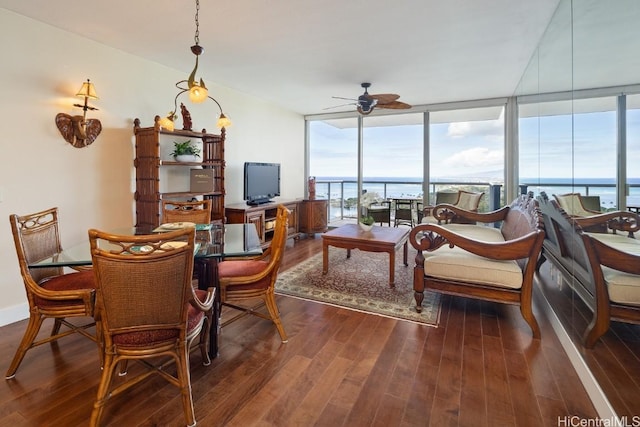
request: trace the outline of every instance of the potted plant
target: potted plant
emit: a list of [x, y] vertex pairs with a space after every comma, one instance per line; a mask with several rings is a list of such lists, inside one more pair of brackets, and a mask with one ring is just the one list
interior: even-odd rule
[[183, 162], [196, 162], [200, 156], [200, 149], [196, 145], [192, 144], [191, 140], [187, 140], [182, 142], [174, 141], [174, 149], [171, 155], [176, 161]]
[[365, 231], [370, 231], [372, 228], [375, 222], [373, 217], [369, 215], [364, 215], [360, 217], [360, 227]]
[[372, 228], [375, 221], [373, 217], [369, 213], [368, 209], [372, 203], [374, 203], [377, 201], [378, 197], [376, 193], [371, 193], [365, 192], [361, 197], [361, 209], [360, 207], [361, 214], [359, 220], [359, 225], [363, 231], [370, 231]]

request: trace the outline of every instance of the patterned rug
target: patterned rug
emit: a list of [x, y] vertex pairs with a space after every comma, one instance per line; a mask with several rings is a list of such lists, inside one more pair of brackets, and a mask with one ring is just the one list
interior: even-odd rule
[[412, 282], [413, 272], [411, 250], [409, 256], [409, 267], [402, 264], [402, 248], [396, 253], [395, 288], [388, 285], [389, 271], [389, 255], [385, 253], [376, 253], [353, 250], [349, 259], [346, 258], [346, 249], [329, 247], [329, 270], [326, 275], [322, 275], [322, 254], [318, 254], [287, 270], [280, 273], [276, 285], [276, 293], [370, 313], [434, 326], [438, 323], [440, 302], [438, 293], [425, 292], [422, 313], [416, 313]]

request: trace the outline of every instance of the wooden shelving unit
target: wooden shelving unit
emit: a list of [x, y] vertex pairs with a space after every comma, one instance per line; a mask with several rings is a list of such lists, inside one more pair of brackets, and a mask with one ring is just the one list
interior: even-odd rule
[[[161, 217], [161, 203], [162, 199], [187, 200], [194, 198], [206, 198], [212, 200], [212, 221], [224, 221], [224, 199], [225, 195], [224, 172], [225, 167], [224, 154], [225, 132], [224, 127], [219, 135], [207, 133], [205, 129], [200, 132], [182, 130], [168, 131], [161, 128], [158, 123], [159, 116], [156, 116], [154, 126], [150, 127], [141, 127], [139, 118], [134, 121], [136, 188], [134, 196], [136, 204], [136, 226], [158, 227]], [[177, 162], [170, 158], [169, 154], [173, 149], [173, 141], [193, 139], [201, 144], [202, 162]], [[214, 178], [213, 192], [190, 192], [190, 169], [212, 169]]]

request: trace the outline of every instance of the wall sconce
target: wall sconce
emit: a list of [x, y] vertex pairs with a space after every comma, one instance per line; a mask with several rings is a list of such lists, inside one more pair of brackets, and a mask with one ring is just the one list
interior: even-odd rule
[[[174, 108], [167, 116], [160, 119], [158, 123], [161, 127], [172, 132], [175, 126], [174, 121], [177, 117], [177, 98], [185, 92], [189, 92], [189, 99], [194, 103], [201, 103], [208, 99], [214, 100], [221, 112], [216, 124], [219, 129], [231, 126], [231, 120], [226, 117], [219, 102], [208, 94], [208, 90], [202, 78], [197, 82], [196, 75], [199, 55], [203, 53], [204, 48], [199, 45], [199, 9], [200, 7], [199, 0], [196, 0], [196, 9], [195, 20], [196, 28], [194, 37], [195, 45], [191, 46], [191, 51], [196, 57], [194, 68], [187, 80], [181, 80], [174, 85], [180, 90], [174, 100]], [[192, 130], [191, 127], [190, 115], [182, 103], [181, 108], [184, 121], [183, 126], [183, 130]], [[181, 86], [186, 83], [186, 87]]]
[[83, 116], [77, 115], [73, 116], [63, 113], [57, 114], [55, 120], [58, 128], [64, 139], [76, 148], [83, 148], [93, 143], [102, 130], [102, 125], [98, 119], [86, 119], [87, 110], [99, 110], [88, 105], [88, 99], [98, 99], [94, 86], [88, 78], [87, 81], [83, 83], [81, 88], [75, 96], [84, 97], [84, 104], [74, 104], [74, 107], [83, 108]]

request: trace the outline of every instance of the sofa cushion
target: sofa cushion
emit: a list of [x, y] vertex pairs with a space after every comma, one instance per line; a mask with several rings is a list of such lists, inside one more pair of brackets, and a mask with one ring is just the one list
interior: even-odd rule
[[584, 233], [591, 237], [611, 247], [620, 251], [635, 255], [640, 255], [640, 241], [634, 238], [630, 238], [623, 234], [601, 233]]
[[462, 209], [470, 211], [477, 211], [478, 209], [479, 202], [484, 193], [475, 193], [463, 191], [460, 191], [458, 200], [456, 206]]
[[[423, 251], [425, 257], [424, 266], [425, 274], [432, 277], [508, 288], [519, 289], [522, 285], [523, 273], [516, 261], [493, 260], [476, 255], [457, 247], [451, 248], [445, 245], [432, 252]], [[457, 224], [448, 224], [443, 227], [472, 239], [492, 243], [498, 243], [505, 240], [497, 228], [477, 225]]]
[[604, 279], [607, 285], [610, 300], [614, 302], [629, 305], [640, 306], [640, 276], [626, 273], [603, 266], [603, 273]]
[[492, 243], [504, 242], [505, 240], [501, 232], [498, 228], [483, 225], [463, 224], [444, 224], [442, 227], [461, 235], [475, 240]]
[[[617, 303], [629, 305], [640, 306], [640, 276], [626, 273], [603, 266], [602, 269], [605, 282], [607, 286], [610, 300]], [[636, 255], [640, 255], [640, 241], [634, 238], [630, 238], [623, 234], [601, 233], [585, 233], [597, 240], [620, 251]]]

